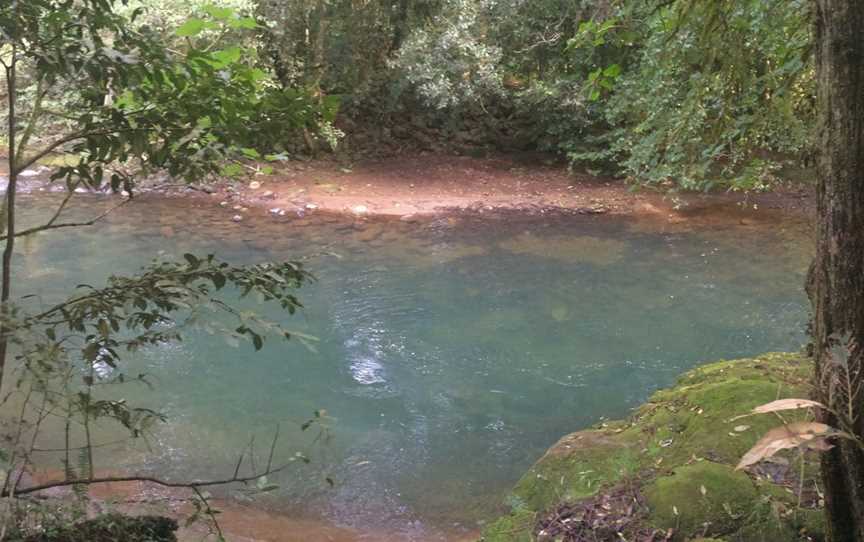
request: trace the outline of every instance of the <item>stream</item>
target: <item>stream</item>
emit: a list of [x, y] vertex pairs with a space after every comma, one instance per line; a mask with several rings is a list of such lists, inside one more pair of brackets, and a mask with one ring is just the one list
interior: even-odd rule
[[[63, 298], [77, 283], [99, 284], [111, 274], [131, 273], [154, 258], [180, 258], [183, 253], [214, 254], [235, 264], [298, 259], [318, 278], [297, 292], [306, 308], [293, 317], [250, 299], [238, 304], [319, 340], [312, 347], [271, 337], [257, 354], [248, 344], [233, 347], [219, 336], [189, 329], [184, 342], [150, 347], [127, 359], [127, 373], [148, 373], [155, 388], [129, 385], [121, 392], [129, 401], [159, 409], [170, 418], [149, 437], [150, 451], [141, 442], [98, 448], [95, 460], [109, 468], [181, 478], [229, 475], [252, 435], [262, 457], [277, 426], [281, 427], [277, 458], [302, 452], [312, 459], [274, 477], [279, 488], [258, 499], [263, 507], [365, 532], [389, 532], [408, 540], [450, 540], [478, 529], [478, 522], [498, 512], [508, 489], [560, 436], [609, 418], [622, 417], [685, 371], [701, 363], [802, 347], [808, 313], [802, 286], [811, 253], [807, 226], [791, 220], [764, 228], [733, 223], [691, 228], [648, 220], [607, 216], [514, 214], [436, 217], [417, 221], [362, 219], [321, 214], [279, 217], [252, 208], [238, 224], [213, 198], [166, 198], [153, 195], [141, 197], [94, 226], [43, 233], [18, 243], [15, 295], [38, 294], [26, 303], [35, 308]], [[34, 224], [50, 215], [55, 195], [21, 196], [22, 225]], [[70, 219], [92, 216], [112, 203], [99, 196], [82, 196], [70, 211]], [[316, 411], [326, 410], [327, 435], [300, 427]]]

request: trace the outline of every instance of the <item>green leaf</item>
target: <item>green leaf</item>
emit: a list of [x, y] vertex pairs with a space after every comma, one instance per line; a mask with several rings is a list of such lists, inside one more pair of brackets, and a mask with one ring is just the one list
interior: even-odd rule
[[227, 66], [236, 62], [242, 57], [242, 49], [237, 46], [213, 52], [212, 56], [215, 61], [214, 65], [221, 67]]
[[258, 24], [253, 17], [244, 17], [230, 20], [228, 24], [231, 28], [248, 29], [253, 29], [258, 27]]
[[234, 10], [227, 8], [220, 7], [210, 4], [203, 7], [203, 10], [208, 14], [214, 18], [220, 20], [226, 20], [230, 19], [235, 16]]
[[620, 64], [613, 64], [603, 69], [603, 75], [610, 78], [615, 78], [620, 75], [622, 70]]
[[176, 35], [183, 37], [190, 37], [198, 34], [205, 29], [207, 25], [205, 21], [200, 19], [193, 18], [188, 20], [175, 31]]
[[221, 171], [222, 175], [228, 177], [233, 177], [238, 176], [244, 172], [243, 167], [238, 164], [231, 163], [224, 166]]

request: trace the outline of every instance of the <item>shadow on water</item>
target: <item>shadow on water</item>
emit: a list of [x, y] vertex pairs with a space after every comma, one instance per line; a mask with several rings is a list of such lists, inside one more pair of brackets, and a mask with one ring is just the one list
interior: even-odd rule
[[[235, 263], [300, 258], [319, 279], [299, 292], [306, 309], [293, 319], [248, 300], [242, 303], [322, 340], [317, 351], [271, 340], [257, 356], [246, 348], [229, 348], [222, 339], [192, 330], [185, 342], [149, 348], [128, 361], [135, 371], [154, 375], [155, 392], [130, 388], [125, 396], [165, 410], [171, 421], [154, 434], [155, 455], [131, 446], [100, 451], [98, 459], [117, 469], [150, 469], [185, 477], [224, 475], [253, 434], [264, 441], [278, 423], [286, 434], [278, 453], [310, 452], [314, 461], [280, 477], [281, 489], [259, 505], [362, 531], [385, 531], [408, 540], [445, 540], [475, 530], [479, 519], [493, 515], [510, 485], [562, 434], [585, 427], [604, 417], [619, 417], [698, 362], [798, 348], [804, 340], [806, 305], [801, 286], [810, 256], [807, 226], [796, 222], [775, 223], [769, 228], [734, 223], [688, 228], [625, 218], [569, 216], [449, 216], [409, 222], [320, 215], [276, 218], [256, 210], [235, 224], [229, 211], [206, 199], [170, 200], [150, 196], [128, 206], [96, 227], [43, 234], [20, 243], [17, 274], [28, 279], [17, 292], [40, 294], [31, 304], [50, 303], [81, 282], [98, 284], [110, 274], [132, 272], [155, 257], [179, 257], [183, 252], [214, 253]], [[331, 441], [314, 449], [298, 425], [316, 409], [325, 409], [334, 420]], [[49, 212], [45, 196], [24, 198], [23, 221], [32, 223]], [[83, 217], [108, 203], [95, 198], [70, 212]]]

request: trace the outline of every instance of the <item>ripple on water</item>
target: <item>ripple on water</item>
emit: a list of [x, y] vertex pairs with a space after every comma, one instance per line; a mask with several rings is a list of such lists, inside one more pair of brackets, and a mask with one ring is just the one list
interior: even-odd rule
[[[267, 504], [290, 516], [321, 520], [375, 540], [382, 530], [401, 540], [450, 540], [475, 528], [477, 519], [492, 516], [507, 489], [559, 436], [608, 417], [619, 417], [697, 362], [799, 347], [807, 314], [801, 283], [810, 240], [776, 223], [769, 229], [712, 226], [708, 228], [639, 226], [611, 217], [446, 217], [416, 224], [314, 215], [278, 219], [250, 209], [240, 225], [230, 221], [234, 211], [211, 204], [193, 205], [144, 197], [98, 228], [37, 236], [22, 246], [16, 272], [29, 277], [27, 285], [40, 295], [29, 302], [45, 305], [78, 283], [97, 284], [111, 273], [131, 273], [155, 256], [178, 257], [184, 252], [213, 253], [237, 263], [300, 258], [319, 278], [298, 293], [306, 308], [293, 319], [255, 300], [239, 300], [240, 306], [320, 339], [315, 350], [271, 339], [257, 355], [246, 347], [232, 348], [204, 329], [190, 330], [184, 343], [144, 348], [123, 365], [129, 374], [148, 373], [156, 389], [128, 387], [121, 392], [128, 401], [167, 410], [171, 421], [151, 438], [156, 456], [141, 447], [104, 455], [130, 471], [142, 467], [183, 477], [223, 475], [254, 436], [259, 445], [281, 427], [278, 455], [287, 457], [301, 450], [312, 457], [312, 463], [286, 473]], [[329, 413], [330, 440], [299, 428], [318, 409]], [[49, 212], [42, 196], [24, 203], [23, 224]], [[91, 205], [70, 209], [70, 218], [86, 217], [107, 204], [94, 199]], [[277, 532], [282, 520], [261, 518]]]

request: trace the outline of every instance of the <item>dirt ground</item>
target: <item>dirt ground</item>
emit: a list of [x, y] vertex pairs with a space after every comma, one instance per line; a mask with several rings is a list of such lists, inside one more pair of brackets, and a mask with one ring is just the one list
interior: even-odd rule
[[784, 188], [768, 194], [745, 195], [738, 193], [678, 194], [646, 189], [635, 191], [620, 179], [602, 178], [568, 171], [566, 167], [505, 157], [480, 158], [423, 153], [348, 165], [329, 161], [288, 163], [270, 175], [256, 175], [243, 181], [222, 185], [213, 195], [223, 207], [242, 213], [249, 207], [263, 207], [273, 214], [303, 213], [315, 211], [407, 217], [459, 212], [488, 212], [506, 210], [524, 210], [528, 212], [562, 211], [586, 214], [636, 214], [671, 222], [754, 221], [770, 220], [775, 213], [808, 215], [812, 211], [813, 199], [811, 188]]
[[[287, 162], [276, 166], [270, 175], [252, 174], [240, 180], [220, 182], [204, 189], [216, 203], [240, 220], [249, 212], [266, 212], [277, 215], [303, 215], [315, 211], [408, 219], [415, 217], [464, 212], [522, 211], [536, 213], [555, 211], [588, 214], [636, 215], [642, 218], [678, 224], [710, 225], [715, 222], [759, 223], [776, 219], [778, 214], [808, 218], [813, 215], [815, 204], [813, 185], [798, 184], [778, 187], [770, 193], [754, 194], [722, 192], [681, 194], [650, 188], [635, 190], [621, 179], [597, 177], [569, 170], [564, 166], [536, 156], [480, 158], [422, 152], [381, 159], [350, 163], [328, 160]], [[52, 171], [49, 167], [42, 166], [21, 175], [22, 190], [47, 190], [46, 182]], [[163, 192], [179, 195], [187, 193], [182, 184], [162, 178], [155, 186], [169, 185]], [[0, 160], [0, 190], [5, 186], [6, 163]]]

